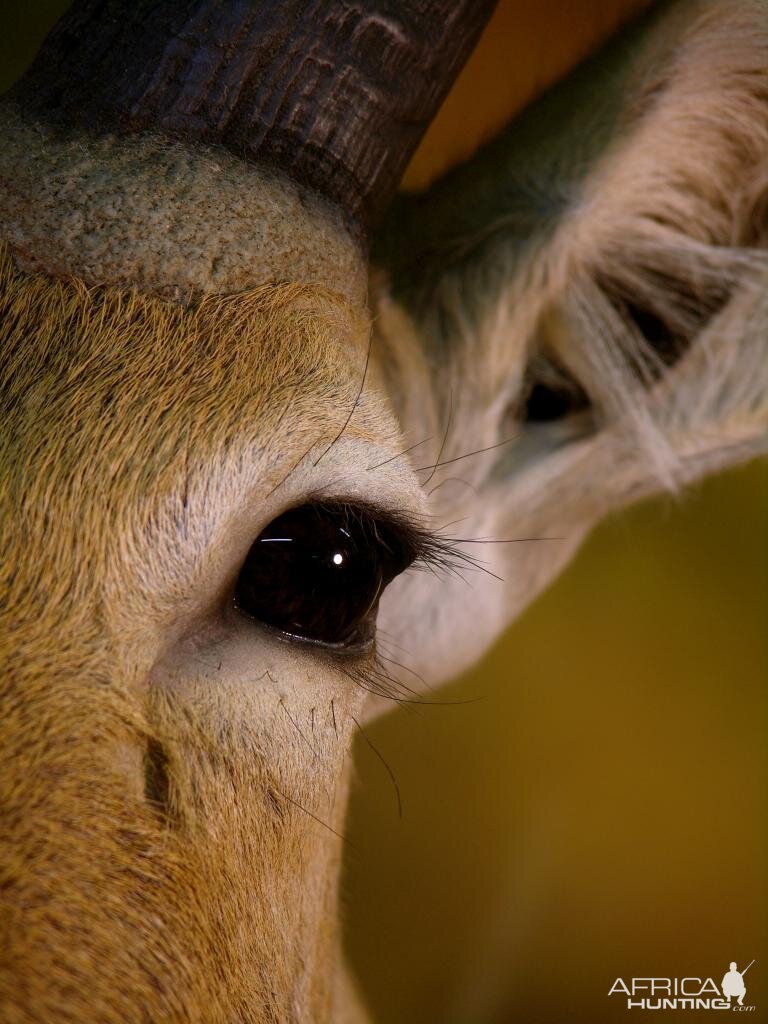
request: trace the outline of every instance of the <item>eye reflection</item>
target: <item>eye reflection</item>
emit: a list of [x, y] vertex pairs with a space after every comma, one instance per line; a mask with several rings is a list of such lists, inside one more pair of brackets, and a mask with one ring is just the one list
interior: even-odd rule
[[288, 510], [268, 525], [253, 544], [240, 572], [235, 591], [235, 604], [241, 612], [289, 635], [334, 646], [357, 646], [373, 639], [378, 600], [385, 587], [417, 557], [418, 550], [407, 529], [365, 507], [342, 503], [315, 503]]

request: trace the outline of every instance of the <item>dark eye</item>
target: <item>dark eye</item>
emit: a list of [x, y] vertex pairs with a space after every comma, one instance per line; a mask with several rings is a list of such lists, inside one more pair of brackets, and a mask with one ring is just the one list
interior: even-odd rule
[[253, 544], [240, 572], [235, 591], [236, 607], [247, 615], [292, 636], [336, 646], [361, 645], [373, 638], [378, 600], [386, 585], [415, 559], [418, 552], [405, 529], [367, 509], [347, 504], [315, 504], [290, 509], [271, 522]]

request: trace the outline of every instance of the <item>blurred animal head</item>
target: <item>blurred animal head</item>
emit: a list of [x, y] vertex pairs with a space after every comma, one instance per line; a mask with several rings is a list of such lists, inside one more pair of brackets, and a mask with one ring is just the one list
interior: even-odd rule
[[657, 488], [671, 488], [764, 450], [766, 425], [768, 30], [759, 2], [676, 5], [650, 16], [534, 106], [500, 138], [422, 195], [398, 200], [378, 222], [412, 148], [477, 37], [492, 5], [452, 4], [450, 16], [416, 4], [401, 21], [368, 5], [348, 23], [337, 9], [308, 15], [300, 2], [227, 12], [204, 1], [99, 20], [96, 3], [77, 3], [3, 107], [1, 276], [2, 724], [0, 755], [4, 1012], [11, 1021], [271, 1021], [356, 1020], [355, 996], [337, 967], [337, 887], [351, 741], [367, 714], [388, 703], [430, 700], [422, 689], [467, 667], [558, 571], [601, 515]]

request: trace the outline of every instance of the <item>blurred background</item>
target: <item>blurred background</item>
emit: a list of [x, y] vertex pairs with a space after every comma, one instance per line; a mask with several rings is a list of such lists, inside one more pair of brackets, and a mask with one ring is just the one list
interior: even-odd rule
[[[352, 842], [344, 873], [348, 951], [378, 1024], [606, 1024], [655, 1016], [627, 1008], [606, 994], [617, 977], [723, 976], [730, 961], [757, 960], [746, 979], [752, 1021], [768, 1020], [768, 634], [768, 463], [762, 461], [709, 480], [676, 500], [665, 498], [643, 504], [601, 525], [557, 583], [526, 612], [474, 671], [445, 689], [445, 698], [474, 702], [397, 711], [369, 727], [367, 733], [395, 772], [404, 802], [401, 821], [389, 778], [371, 749], [360, 742], [348, 833]], [[552, 0], [504, 0], [411, 165], [404, 184], [415, 189], [469, 154], [531, 99], [594, 48], [644, 3]], [[0, 2], [0, 87], [5, 88], [22, 72], [46, 32], [69, 4], [60, 0], [36, 0], [36, 4]]]
[[619, 1006], [606, 995], [616, 977], [711, 975], [719, 982], [733, 959], [742, 967], [758, 958], [745, 979], [756, 1020], [768, 1020], [768, 822], [766, 757], [768, 660], [768, 474], [765, 463], [741, 468], [699, 486], [680, 503], [651, 501], [601, 526], [558, 582], [527, 611], [475, 670], [445, 690], [446, 699], [484, 698], [476, 703], [396, 712], [366, 730], [398, 778], [404, 818], [398, 821], [391, 784], [377, 759], [362, 742], [356, 752], [358, 770], [348, 833], [355, 848], [346, 861], [348, 949], [380, 1024], [543, 1024], [620, 1022], [659, 1016]]

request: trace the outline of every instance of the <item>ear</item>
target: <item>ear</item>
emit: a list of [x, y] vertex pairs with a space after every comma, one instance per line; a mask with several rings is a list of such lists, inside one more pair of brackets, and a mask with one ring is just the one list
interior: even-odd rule
[[409, 666], [433, 681], [451, 677], [473, 662], [569, 559], [589, 529], [608, 512], [658, 490], [677, 491], [692, 480], [765, 451], [768, 404], [768, 16], [761, 0], [668, 5], [635, 25], [526, 112], [502, 137], [424, 194], [399, 200], [377, 241], [372, 284], [376, 329], [374, 349], [410, 445], [431, 437], [408, 455], [429, 494], [434, 523], [445, 534], [472, 540], [458, 546], [492, 574], [465, 565], [467, 581], [409, 573], [391, 587], [382, 602], [381, 625], [410, 655]]

